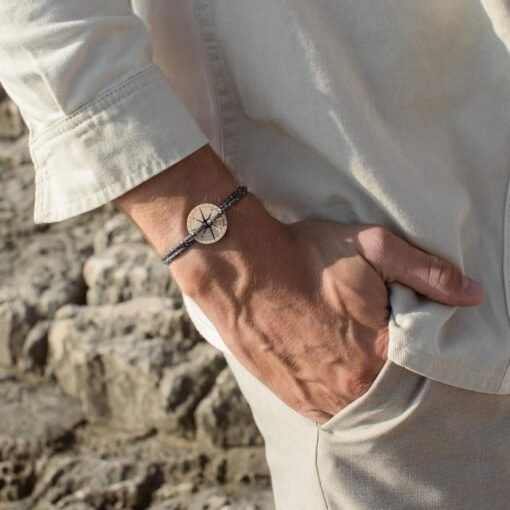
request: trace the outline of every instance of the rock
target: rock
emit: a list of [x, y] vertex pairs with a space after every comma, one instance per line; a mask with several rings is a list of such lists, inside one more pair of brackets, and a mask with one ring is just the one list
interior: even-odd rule
[[25, 243], [21, 243], [17, 250], [13, 243], [13, 266], [0, 288], [0, 364], [14, 365], [24, 353], [28, 356], [22, 370], [35, 368], [33, 355], [40, 359], [44, 354], [44, 336], [38, 338], [32, 337], [26, 351], [23, 351], [26, 336], [33, 325], [38, 321], [51, 319], [58, 308], [68, 303], [82, 303], [85, 299], [85, 285], [82, 274], [82, 264], [92, 249], [92, 234], [86, 242], [87, 232], [81, 227], [77, 227], [70, 233], [55, 232], [42, 236], [34, 236]]
[[111, 427], [108, 422], [98, 424], [89, 424], [77, 430], [75, 436], [81, 452], [94, 453], [104, 458], [116, 457], [120, 452], [127, 457], [155, 463], [159, 466], [165, 483], [174, 485], [184, 483], [203, 484], [205, 480], [214, 484], [218, 481], [216, 465], [211, 460], [217, 456], [217, 452], [206, 453], [197, 448], [195, 443], [191, 441], [185, 441], [177, 437], [158, 433], [154, 430], [144, 434]]
[[226, 451], [226, 457], [225, 480], [232, 483], [239, 483], [252, 485], [261, 484], [269, 485], [270, 481], [270, 475], [267, 463], [264, 449], [259, 447], [254, 448], [231, 448]]
[[3, 99], [0, 93], [0, 139], [16, 139], [23, 135], [26, 131], [23, 120], [17, 107], [11, 99]]
[[22, 381], [13, 376], [3, 378], [0, 382], [0, 406], [2, 410], [2, 418], [0, 422], [0, 502], [17, 500], [29, 495], [35, 482], [36, 472], [36, 459], [43, 453], [47, 454], [56, 451], [69, 441], [74, 429], [83, 419], [77, 401], [61, 394], [58, 390], [47, 383], [31, 384]]
[[94, 254], [87, 262], [84, 269], [84, 276], [88, 287], [87, 300], [88, 304], [110, 304], [122, 302], [133, 298], [154, 296], [169, 297], [181, 300], [181, 294], [176, 284], [172, 279], [168, 270], [160, 261], [153, 249], [144, 243], [144, 238], [140, 230], [131, 223], [125, 215], [118, 214], [105, 222], [104, 226], [97, 231], [94, 241]]
[[[2, 241], [2, 256], [5, 256], [5, 251], [21, 246], [21, 242], [26, 243], [28, 235], [32, 235], [38, 227], [34, 226], [33, 215], [34, 191], [34, 170], [33, 165], [27, 164], [14, 168], [5, 168], [0, 165], [0, 188], [2, 191], [0, 199], [0, 241]], [[28, 238], [28, 242], [32, 241]]]
[[124, 510], [146, 508], [151, 498], [152, 493], [161, 483], [161, 474], [157, 464], [126, 457], [106, 458], [93, 454], [86, 454], [79, 457], [64, 455], [56, 456], [50, 459], [42, 476], [35, 487], [32, 498], [34, 510], [69, 510], [79, 508], [88, 508], [99, 509], [104, 508]]
[[13, 142], [10, 141], [0, 140], [0, 165], [4, 165], [8, 167], [14, 167], [31, 162], [30, 152], [28, 146], [28, 135], [24, 135]]
[[84, 278], [88, 287], [87, 296], [87, 302], [92, 305], [117, 303], [140, 297], [154, 296], [169, 297], [180, 297], [180, 292], [170, 276], [168, 268], [160, 262], [159, 258], [150, 247], [143, 244], [116, 244], [89, 258], [84, 266]]
[[86, 248], [84, 254], [79, 250], [75, 238], [61, 233], [56, 233], [35, 240], [21, 252], [19, 262], [23, 272], [18, 278], [24, 298], [36, 308], [40, 317], [45, 318], [51, 318], [57, 309], [68, 303], [80, 303], [84, 301], [85, 288], [82, 276], [81, 261], [86, 257]]
[[169, 433], [179, 433], [188, 437], [194, 437], [194, 424], [193, 413], [200, 401], [207, 393], [213, 385], [218, 375], [225, 365], [224, 356], [204, 342], [194, 347], [189, 354], [189, 359], [170, 370], [166, 371], [161, 380], [159, 388], [168, 416], [160, 426], [160, 430]]
[[[183, 496], [188, 496], [196, 492], [198, 488], [197, 484], [192, 482], [185, 482], [178, 484], [165, 484], [160, 487], [153, 495], [152, 501], [155, 503], [171, 499], [172, 498]], [[155, 508], [152, 505], [151, 508]]]
[[[57, 313], [49, 334], [49, 368], [65, 392], [80, 399], [84, 411], [92, 421], [109, 420], [113, 426], [135, 430], [147, 430], [154, 427], [189, 434], [192, 423], [192, 413], [197, 402], [209, 389], [215, 377], [224, 366], [223, 355], [204, 343], [195, 350], [188, 352], [201, 340], [182, 307], [172, 299], [142, 298], [115, 305], [93, 306], [67, 306]], [[168, 375], [172, 373], [182, 374], [181, 363], [196, 378], [194, 384], [189, 377]], [[183, 388], [191, 383], [189, 397], [183, 397]]]
[[31, 329], [26, 338], [23, 347], [18, 363], [19, 368], [26, 372], [32, 372], [37, 371], [41, 374], [46, 363], [48, 344], [47, 340], [49, 328], [51, 323], [50, 321], [40, 321]]
[[234, 377], [230, 369], [226, 368], [218, 377], [215, 386], [207, 397], [201, 402], [196, 411], [195, 416], [197, 427], [197, 440], [219, 447], [252, 446], [263, 445], [263, 439], [254, 422], [250, 408], [239, 389]]
[[85, 285], [82, 274], [82, 263], [90, 252], [92, 244], [92, 238], [88, 244], [83, 240], [83, 233], [77, 232], [75, 236], [59, 232], [33, 238], [18, 254], [16, 269], [12, 283], [0, 290], [0, 296], [7, 293], [12, 297], [20, 298], [33, 307], [40, 319], [48, 319], [52, 317], [58, 308], [68, 303], [83, 303], [85, 299]]
[[101, 253], [109, 247], [119, 244], [144, 244], [144, 238], [142, 232], [123, 214], [117, 214], [104, 223], [104, 225], [96, 233], [94, 241], [94, 252], [97, 254]]
[[2, 420], [0, 420], [0, 457], [3, 461], [11, 453], [36, 453], [48, 448], [58, 447], [58, 443], [62, 442], [73, 428], [83, 420], [79, 407], [79, 402], [65, 395], [54, 386], [47, 382], [30, 383], [21, 380], [16, 376], [12, 376], [8, 379], [0, 380], [0, 401], [2, 408]]
[[18, 359], [23, 348], [25, 337], [36, 318], [33, 308], [24, 301], [20, 299], [10, 299], [11, 295], [0, 292], [0, 364], [6, 366], [14, 366]]
[[243, 494], [229, 494], [229, 492], [240, 492], [238, 491], [231, 491], [218, 487], [199, 490], [194, 487], [190, 489], [188, 486], [180, 487], [182, 486], [173, 487], [163, 486], [154, 494], [153, 503], [148, 510], [263, 510], [274, 510], [274, 505], [271, 491], [264, 489], [260, 489]]

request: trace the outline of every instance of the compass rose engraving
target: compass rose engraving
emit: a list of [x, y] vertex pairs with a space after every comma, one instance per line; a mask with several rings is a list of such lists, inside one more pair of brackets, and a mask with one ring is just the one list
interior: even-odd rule
[[227, 228], [227, 220], [224, 214], [213, 221], [213, 219], [217, 214], [221, 212], [221, 209], [213, 204], [205, 203], [199, 205], [192, 209], [187, 218], [187, 226], [189, 233], [204, 225], [206, 225], [204, 229], [196, 235], [195, 240], [200, 243], [207, 244], [211, 244], [218, 241], [225, 235]]

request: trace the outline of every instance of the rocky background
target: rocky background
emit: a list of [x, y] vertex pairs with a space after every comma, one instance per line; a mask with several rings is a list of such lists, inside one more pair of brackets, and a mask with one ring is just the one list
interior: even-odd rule
[[27, 133], [16, 108], [0, 88], [0, 508], [6, 510], [90, 510], [94, 509], [209, 510], [269, 510], [274, 509], [262, 441], [250, 412], [222, 355], [200, 338], [185, 313], [178, 289], [140, 234], [110, 205], [66, 222], [49, 225], [33, 224], [34, 172], [27, 149]]

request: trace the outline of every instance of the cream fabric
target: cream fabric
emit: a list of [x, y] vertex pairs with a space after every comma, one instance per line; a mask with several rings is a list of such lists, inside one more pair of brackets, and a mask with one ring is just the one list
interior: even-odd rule
[[229, 353], [227, 359], [245, 396], [250, 403], [256, 422], [264, 437], [277, 510], [507, 510], [510, 505], [510, 439], [510, 397], [473, 392], [438, 383], [402, 368], [389, 360], [369, 391], [321, 426], [303, 417], [285, 405], [254, 377]]
[[[510, 327], [506, 296], [510, 290], [509, 260], [510, 92], [510, 3], [506, 0], [257, 0], [133, 1], [133, 7], [148, 29], [130, 12], [126, 1], [79, 0], [1, 0], [0, 79], [21, 108], [31, 130], [31, 148], [36, 168], [36, 221], [56, 221], [101, 205], [186, 156], [209, 141], [238, 177], [284, 222], [304, 218], [382, 224], [423, 248], [448, 258], [486, 285], [488, 298], [477, 308], [457, 309], [430, 302], [398, 284], [391, 287], [390, 359], [398, 365], [441, 382], [481, 392], [510, 394]], [[199, 309], [189, 307], [195, 322], [207, 321]], [[156, 63], [152, 61], [150, 36]]]

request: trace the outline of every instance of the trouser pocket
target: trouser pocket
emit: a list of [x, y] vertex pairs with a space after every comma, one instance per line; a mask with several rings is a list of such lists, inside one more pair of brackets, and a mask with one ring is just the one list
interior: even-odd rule
[[[423, 413], [423, 403], [428, 393], [431, 381], [388, 360], [367, 392], [323, 424], [318, 426], [318, 434], [316, 464], [319, 478], [328, 510], [347, 509], [351, 510], [419, 508], [414, 497], [412, 505], [406, 506], [405, 498], [401, 498], [399, 484], [413, 482], [407, 473], [413, 464], [420, 461], [418, 452], [431, 447], [431, 443], [423, 445], [419, 434], [420, 420]], [[417, 452], [417, 456], [409, 456], [408, 451]]]
[[356, 425], [356, 416], [363, 415], [366, 417], [366, 413], [376, 412], [389, 396], [388, 393], [392, 384], [394, 384], [395, 377], [393, 363], [387, 359], [385, 363], [370, 387], [365, 393], [343, 408], [337, 413], [325, 422], [317, 425], [323, 430], [331, 431], [344, 422], [349, 422], [351, 427]]

